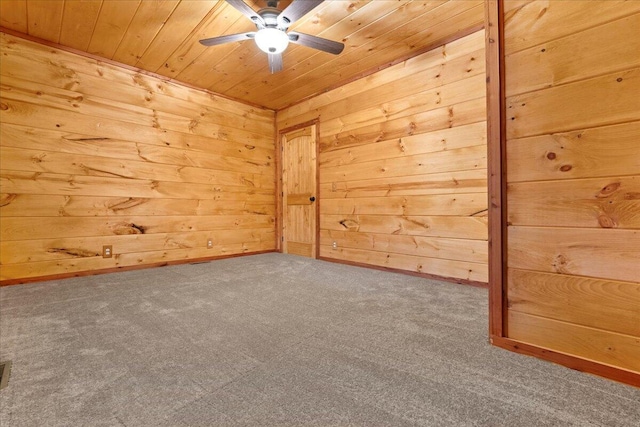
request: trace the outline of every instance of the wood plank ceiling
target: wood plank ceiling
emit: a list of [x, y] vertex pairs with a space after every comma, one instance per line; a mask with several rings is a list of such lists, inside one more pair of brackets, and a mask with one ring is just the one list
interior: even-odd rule
[[[417, 52], [460, 31], [483, 24], [484, 16], [483, 0], [440, 0], [422, 1], [400, 0], [328, 0], [293, 25], [292, 29], [346, 43], [342, 55], [336, 56], [293, 44], [284, 52], [284, 71], [273, 75], [269, 73], [266, 55], [251, 41], [208, 47], [199, 44], [198, 39], [255, 30], [254, 25], [225, 1], [209, 0], [0, 0], [0, 25], [7, 29], [129, 65], [220, 94], [277, 110], [354, 78], [366, 72]], [[247, 0], [256, 11], [266, 5], [265, 0]], [[284, 9], [292, 0], [282, 0], [278, 8]]]

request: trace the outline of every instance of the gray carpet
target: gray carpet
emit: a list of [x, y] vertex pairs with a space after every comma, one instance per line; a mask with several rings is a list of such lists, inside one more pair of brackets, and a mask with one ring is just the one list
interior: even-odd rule
[[268, 254], [193, 265], [185, 265], [1, 288], [0, 359], [14, 361], [9, 386], [0, 392], [0, 425], [5, 426], [414, 426], [640, 426], [640, 390], [492, 347], [487, 342], [487, 290], [278, 254]]

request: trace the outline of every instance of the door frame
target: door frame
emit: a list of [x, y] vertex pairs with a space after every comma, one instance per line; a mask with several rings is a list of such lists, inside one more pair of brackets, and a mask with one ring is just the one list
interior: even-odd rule
[[316, 250], [313, 258], [318, 259], [320, 255], [320, 203], [319, 162], [319, 156], [320, 152], [319, 145], [319, 117], [315, 119], [285, 128], [278, 130], [276, 137], [275, 151], [276, 173], [276, 219], [275, 223], [276, 229], [276, 248], [278, 252], [283, 253], [283, 183], [282, 178], [283, 154], [284, 146], [282, 143], [283, 136], [287, 133], [315, 125], [316, 159], [315, 195], [316, 199], [314, 203], [316, 231], [315, 229]]

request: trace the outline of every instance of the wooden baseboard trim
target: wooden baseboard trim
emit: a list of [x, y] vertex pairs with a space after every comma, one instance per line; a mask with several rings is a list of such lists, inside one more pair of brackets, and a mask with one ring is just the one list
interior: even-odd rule
[[606, 365], [547, 349], [524, 343], [508, 338], [492, 335], [489, 341], [495, 346], [521, 354], [534, 357], [565, 366], [571, 369], [595, 375], [623, 383], [631, 386], [640, 387], [640, 373], [636, 373]]
[[59, 274], [24, 278], [0, 280], [0, 287], [7, 286], [63, 279], [96, 275], [137, 270], [175, 265], [201, 263], [224, 259], [256, 255], [277, 252], [276, 250], [266, 250], [264, 251], [259, 251], [217, 256], [170, 261], [140, 265], [126, 266], [95, 270]]
[[436, 275], [427, 273], [415, 272], [412, 271], [380, 266], [370, 264], [348, 261], [334, 258], [322, 257], [318, 256], [317, 259], [319, 260], [341, 264], [372, 269], [408, 275], [418, 277], [466, 285], [488, 289], [488, 283], [464, 279]]

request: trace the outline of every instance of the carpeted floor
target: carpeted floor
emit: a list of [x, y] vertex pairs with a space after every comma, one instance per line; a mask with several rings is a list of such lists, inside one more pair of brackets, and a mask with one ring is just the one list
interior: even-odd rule
[[0, 359], [14, 361], [9, 386], [0, 392], [0, 426], [348, 426], [640, 426], [640, 390], [489, 346], [487, 342], [487, 290], [278, 254], [267, 254], [194, 265], [185, 265], [1, 288], [0, 293]]

